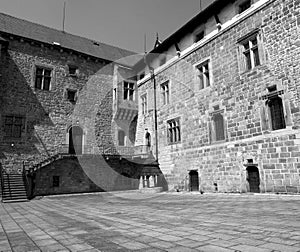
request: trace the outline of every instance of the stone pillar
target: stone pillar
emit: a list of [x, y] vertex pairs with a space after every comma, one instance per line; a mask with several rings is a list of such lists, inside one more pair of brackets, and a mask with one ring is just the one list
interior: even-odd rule
[[150, 176], [148, 174], [146, 177], [146, 187], [149, 188], [150, 186], [150, 179], [149, 181]]

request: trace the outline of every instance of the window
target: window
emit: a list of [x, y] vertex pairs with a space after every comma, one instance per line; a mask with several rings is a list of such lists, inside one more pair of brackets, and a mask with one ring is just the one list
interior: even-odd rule
[[78, 67], [71, 65], [68, 66], [69, 71], [69, 75], [72, 76], [76, 76], [77, 75], [77, 71]]
[[133, 101], [134, 99], [134, 83], [130, 82], [124, 81], [124, 100], [128, 100]]
[[271, 120], [271, 124], [272, 130], [275, 130], [287, 128], [285, 123], [283, 107], [282, 100], [280, 97], [277, 96], [268, 100], [268, 104]]
[[180, 142], [181, 140], [180, 123], [179, 118], [174, 119], [170, 120], [167, 122], [168, 130], [167, 134], [168, 138], [168, 143], [171, 144]]
[[145, 72], [143, 72], [139, 74], [139, 80], [143, 79], [145, 76]]
[[76, 100], [76, 95], [77, 91], [75, 90], [67, 90], [67, 99], [71, 102], [75, 102]]
[[220, 141], [225, 139], [224, 128], [224, 121], [223, 117], [221, 113], [216, 113], [218, 114], [214, 114], [212, 120], [213, 118], [214, 127], [215, 137], [215, 141]]
[[118, 133], [118, 145], [121, 146], [125, 146], [125, 132], [123, 130], [119, 130]]
[[199, 88], [200, 90], [210, 86], [211, 84], [210, 69], [209, 65], [209, 61], [206, 61], [197, 66], [199, 82]]
[[51, 75], [51, 69], [44, 68], [40, 67], [36, 67], [35, 84], [35, 88], [43, 90], [48, 90], [50, 89]]
[[146, 94], [142, 96], [141, 97], [141, 101], [142, 113], [144, 116], [147, 112], [147, 95]]
[[53, 176], [53, 187], [59, 187], [59, 176]]
[[252, 69], [256, 66], [260, 65], [260, 62], [258, 48], [257, 37], [255, 36], [243, 44], [244, 51], [243, 52], [245, 59], [246, 65], [246, 69], [248, 70]]
[[169, 100], [170, 102], [169, 98], [170, 94], [169, 89], [169, 81], [166, 82], [162, 84], [161, 85], [161, 94], [162, 104], [164, 105], [169, 104]]
[[20, 116], [5, 116], [4, 121], [4, 128], [5, 136], [8, 137], [17, 138], [21, 138], [22, 130], [23, 126], [24, 118]]
[[202, 31], [196, 33], [194, 37], [194, 41], [195, 43], [199, 41], [204, 38], [205, 32], [204, 34], [204, 30], [200, 30]]
[[248, 1], [244, 1], [238, 5], [238, 12], [239, 14], [250, 8], [251, 4], [251, 0], [246, 0]]

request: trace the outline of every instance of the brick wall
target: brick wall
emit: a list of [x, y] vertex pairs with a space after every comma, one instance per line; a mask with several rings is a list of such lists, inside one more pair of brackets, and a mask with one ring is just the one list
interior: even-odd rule
[[[159, 88], [164, 81], [169, 80], [171, 88], [170, 104], [164, 106], [158, 101], [159, 155], [160, 166], [169, 184], [170, 189], [174, 188], [188, 180], [188, 174], [191, 169], [199, 171], [200, 189], [207, 191], [215, 191], [215, 182], [220, 192], [249, 191], [249, 186], [246, 167], [247, 159], [252, 159], [259, 171], [261, 192], [300, 192], [299, 163], [300, 159], [299, 104], [299, 11], [299, 2], [294, 0], [284, 1], [278, 0], [271, 2], [263, 8], [220, 34], [210, 41], [175, 64], [167, 68], [156, 76], [158, 99], [160, 95]], [[265, 102], [262, 97], [266, 95], [267, 87], [277, 85], [278, 89], [283, 90], [283, 100], [286, 111], [285, 117], [287, 128], [274, 131], [267, 129], [261, 112]], [[260, 51], [262, 61], [260, 65], [249, 71], [242, 70], [241, 66], [238, 40], [258, 28], [259, 36], [263, 51]], [[218, 106], [223, 110], [226, 132], [226, 140], [219, 142], [211, 142], [209, 126], [212, 111], [214, 106]], [[197, 89], [198, 82], [197, 75], [194, 65], [206, 59], [210, 60], [212, 70], [211, 75], [213, 82], [211, 87], [201, 90]], [[176, 144], [167, 144], [167, 120], [172, 119], [180, 116], [181, 132], [181, 142]], [[150, 128], [153, 132], [153, 113], [151, 109], [147, 116], [140, 116], [138, 121], [137, 142], [142, 142], [144, 128]], [[153, 94], [152, 83], [149, 81], [139, 87], [139, 95], [147, 91]], [[153, 95], [149, 95], [149, 106], [153, 105]]]

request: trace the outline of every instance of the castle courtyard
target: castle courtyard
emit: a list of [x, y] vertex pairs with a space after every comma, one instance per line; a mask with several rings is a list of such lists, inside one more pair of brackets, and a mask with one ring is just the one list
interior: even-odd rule
[[36, 198], [31, 201], [7, 204], [1, 203], [0, 208], [0, 252], [13, 251], [17, 252], [34, 251], [82, 251], [86, 252], [99, 251], [181, 251], [205, 251], [217, 252], [242, 251], [269, 252], [273, 251], [292, 252], [300, 251], [300, 211], [299, 207], [300, 195], [252, 194], [205, 194], [184, 192], [174, 193], [144, 194], [135, 191], [133, 192], [106, 193], [45, 197]]

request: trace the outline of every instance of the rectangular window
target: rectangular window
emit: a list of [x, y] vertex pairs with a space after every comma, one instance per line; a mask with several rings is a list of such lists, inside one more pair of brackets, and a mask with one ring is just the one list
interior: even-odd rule
[[76, 100], [76, 95], [77, 91], [75, 90], [67, 90], [67, 97], [70, 102], [75, 102]]
[[179, 118], [177, 118], [175, 119], [170, 120], [167, 122], [168, 132], [167, 131], [168, 139], [168, 143], [170, 144], [177, 143], [181, 141], [181, 137], [180, 122]]
[[53, 176], [53, 187], [59, 187], [59, 176]]
[[35, 88], [43, 90], [48, 90], [50, 89], [51, 75], [51, 69], [49, 69], [41, 67], [36, 67], [35, 82]]
[[144, 116], [147, 112], [147, 95], [146, 94], [142, 96], [141, 97], [141, 101], [142, 113]]
[[259, 65], [260, 65], [260, 59], [259, 55], [258, 46], [257, 36], [255, 36], [248, 40], [243, 42], [242, 44], [243, 46], [243, 53], [245, 61], [245, 65], [246, 69], [244, 70], [250, 70]]
[[4, 121], [4, 128], [5, 136], [8, 137], [17, 138], [21, 138], [21, 135], [23, 126], [24, 118], [20, 116], [5, 116]]
[[139, 80], [143, 79], [145, 76], [145, 72], [143, 72], [139, 74]]
[[238, 12], [239, 14], [243, 12], [251, 7], [251, 0], [246, 0], [248, 1], [245, 1], [239, 4], [238, 8]]
[[119, 130], [118, 133], [118, 145], [121, 146], [125, 146], [125, 132], [123, 130]]
[[170, 94], [169, 85], [169, 81], [166, 82], [162, 84], [161, 85], [161, 94], [162, 104], [165, 105], [169, 104], [170, 100], [169, 98]]
[[206, 61], [197, 66], [199, 82], [199, 88], [200, 90], [210, 86], [211, 85], [210, 70], [209, 65], [209, 61]]
[[130, 82], [124, 81], [124, 100], [128, 100], [133, 101], [134, 99], [134, 85], [135, 87], [134, 83]]

